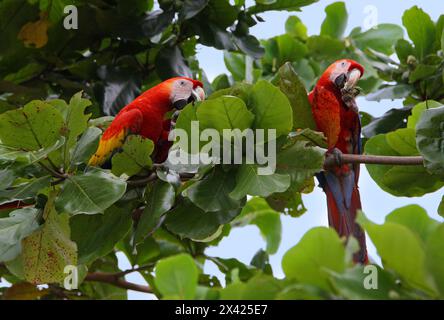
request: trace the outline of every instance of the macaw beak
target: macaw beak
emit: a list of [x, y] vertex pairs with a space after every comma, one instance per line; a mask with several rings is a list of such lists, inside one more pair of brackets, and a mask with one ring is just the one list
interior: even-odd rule
[[201, 87], [197, 87], [193, 89], [192, 88], [191, 94], [188, 99], [180, 99], [173, 102], [173, 107], [178, 110], [182, 110], [184, 107], [190, 103], [193, 103], [201, 101], [205, 99], [205, 95], [204, 91]]
[[349, 72], [340, 74], [334, 81], [335, 85], [340, 89], [349, 90], [355, 88], [362, 75], [361, 71], [357, 68], [352, 68]]
[[358, 82], [362, 76], [362, 74], [360, 70], [356, 68], [353, 69], [347, 73], [347, 79], [344, 84], [344, 90], [348, 91], [355, 88]]

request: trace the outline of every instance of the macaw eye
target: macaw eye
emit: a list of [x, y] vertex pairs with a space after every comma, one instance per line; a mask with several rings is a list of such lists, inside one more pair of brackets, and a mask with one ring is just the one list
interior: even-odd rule
[[347, 66], [346, 65], [346, 62], [342, 62], [341, 65], [343, 67]]
[[185, 81], [183, 80], [181, 80], [180, 83], [181, 86], [185, 86]]

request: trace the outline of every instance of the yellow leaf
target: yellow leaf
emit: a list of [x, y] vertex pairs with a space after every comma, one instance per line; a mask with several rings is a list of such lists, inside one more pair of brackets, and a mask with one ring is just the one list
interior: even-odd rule
[[21, 29], [18, 35], [18, 39], [23, 41], [26, 46], [32, 46], [36, 48], [40, 48], [46, 45], [48, 38], [47, 31], [49, 24], [46, 13], [40, 15], [40, 19], [38, 21], [26, 23]]

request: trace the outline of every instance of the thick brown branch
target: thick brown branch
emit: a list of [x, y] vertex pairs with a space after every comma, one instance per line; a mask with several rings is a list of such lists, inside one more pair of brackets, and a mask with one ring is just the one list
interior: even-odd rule
[[368, 164], [391, 165], [423, 165], [424, 160], [422, 156], [387, 156], [365, 155], [346, 154], [338, 153], [332, 153], [327, 155], [324, 163], [324, 167], [328, 168], [340, 164], [352, 164], [361, 163]]
[[85, 281], [92, 281], [106, 283], [125, 289], [141, 292], [148, 293], [153, 293], [150, 287], [133, 283], [127, 281], [122, 278], [121, 274], [110, 273], [100, 272], [93, 272], [86, 275]]

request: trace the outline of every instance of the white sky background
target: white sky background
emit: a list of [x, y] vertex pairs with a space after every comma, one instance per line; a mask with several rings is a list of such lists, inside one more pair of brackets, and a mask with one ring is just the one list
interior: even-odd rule
[[[437, 215], [436, 211], [442, 196], [443, 190], [418, 198], [395, 197], [381, 190], [369, 176], [366, 169], [362, 165], [360, 181], [360, 187], [363, 209], [369, 219], [378, 223], [382, 223], [386, 215], [393, 209], [410, 204], [418, 204], [425, 208], [433, 218], [442, 221], [442, 218]], [[270, 258], [275, 276], [283, 277], [281, 262], [282, 257], [287, 250], [296, 244], [306, 231], [316, 226], [328, 226], [325, 196], [317, 186], [312, 194], [302, 196], [304, 203], [308, 210], [301, 218], [282, 217], [282, 223], [283, 227], [282, 240], [279, 251]], [[431, 15], [432, 19], [436, 21], [440, 14], [444, 14], [444, 0], [438, 0], [350, 0], [346, 2], [349, 15], [347, 34], [356, 26], [362, 26], [365, 16], [364, 8], [368, 5], [374, 5], [378, 10], [378, 22], [402, 25], [401, 17], [404, 11], [412, 6], [417, 5]], [[285, 33], [284, 23], [289, 15], [298, 15], [307, 26], [309, 34], [319, 34], [321, 24], [325, 16], [324, 10], [325, 6], [336, 1], [328, 0], [322, 0], [315, 4], [302, 8], [302, 12], [271, 12], [260, 15], [266, 20], [252, 28], [251, 33], [262, 39]], [[227, 258], [234, 257], [248, 265], [256, 252], [261, 248], [265, 248], [265, 242], [261, 237], [257, 228], [252, 226], [238, 229], [233, 229], [229, 237], [225, 238], [218, 247], [207, 249], [207, 255]], [[227, 72], [223, 60], [223, 52], [211, 48], [200, 46], [198, 50], [198, 58], [200, 65], [206, 72], [210, 80], [219, 74]], [[358, 104], [361, 110], [368, 112], [375, 116], [379, 116], [391, 108], [403, 106], [401, 101], [391, 101], [385, 100], [380, 103], [367, 101], [361, 97]], [[214, 264], [208, 262], [205, 266], [205, 272], [218, 275], [222, 281], [223, 277]], [[129, 291], [129, 299], [148, 299], [151, 295]], [[127, 276], [127, 280], [144, 283], [143, 277], [135, 273]], [[369, 251], [370, 259], [376, 259], [376, 252], [374, 246], [369, 243]], [[124, 270], [130, 267], [125, 258], [120, 256], [120, 265]]]

